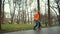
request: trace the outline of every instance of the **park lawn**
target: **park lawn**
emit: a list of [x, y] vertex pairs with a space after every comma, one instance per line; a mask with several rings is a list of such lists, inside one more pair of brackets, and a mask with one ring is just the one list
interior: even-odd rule
[[31, 24], [2, 24], [1, 29], [2, 27], [2, 30], [7, 32], [16, 31], [24, 30], [28, 30], [33, 29], [33, 26], [35, 25]]
[[[2, 31], [7, 32], [19, 31], [24, 30], [29, 30], [33, 29], [34, 25], [35, 24], [3, 24], [1, 25]], [[46, 28], [47, 27], [43, 24], [42, 23], [42, 28]]]

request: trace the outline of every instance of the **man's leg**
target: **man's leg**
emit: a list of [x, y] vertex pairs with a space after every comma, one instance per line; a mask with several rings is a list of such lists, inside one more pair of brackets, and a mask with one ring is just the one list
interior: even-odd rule
[[41, 29], [41, 24], [39, 20], [38, 25], [38, 29]]
[[37, 21], [34, 27], [34, 31], [35, 30], [38, 24]]

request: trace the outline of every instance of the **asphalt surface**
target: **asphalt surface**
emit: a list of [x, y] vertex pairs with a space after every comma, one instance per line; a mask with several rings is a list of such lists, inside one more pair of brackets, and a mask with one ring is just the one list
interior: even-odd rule
[[2, 33], [5, 34], [60, 34], [60, 26], [55, 26], [57, 27], [53, 27], [43, 28], [40, 30], [30, 30], [20, 31], [14, 32]]

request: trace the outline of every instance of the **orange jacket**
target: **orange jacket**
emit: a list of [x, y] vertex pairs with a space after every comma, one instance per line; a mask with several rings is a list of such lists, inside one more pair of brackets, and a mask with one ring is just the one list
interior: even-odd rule
[[37, 11], [36, 14], [34, 16], [34, 20], [39, 20], [40, 19], [40, 15]]

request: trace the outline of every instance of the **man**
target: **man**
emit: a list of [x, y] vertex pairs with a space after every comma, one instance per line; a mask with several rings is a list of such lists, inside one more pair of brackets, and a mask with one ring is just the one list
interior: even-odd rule
[[34, 16], [34, 20], [36, 23], [34, 27], [34, 30], [36, 30], [36, 26], [37, 28], [37, 25], [39, 30], [41, 26], [40, 19], [40, 14], [38, 10]]

